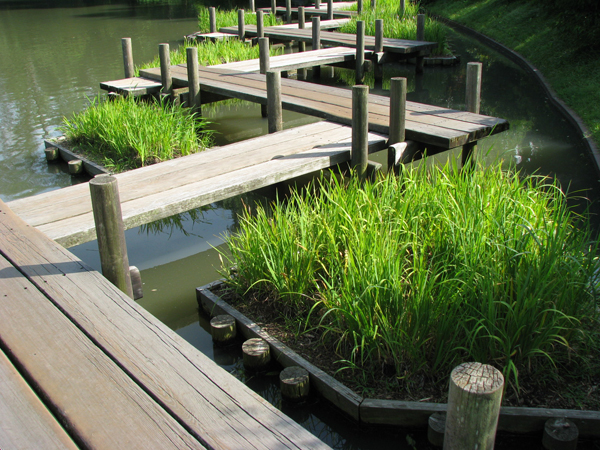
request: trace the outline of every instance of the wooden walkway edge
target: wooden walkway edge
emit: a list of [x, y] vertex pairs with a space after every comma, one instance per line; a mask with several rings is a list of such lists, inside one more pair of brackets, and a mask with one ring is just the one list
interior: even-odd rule
[[[134, 170], [117, 175], [125, 227], [131, 228], [253, 190], [349, 161], [351, 144], [351, 127], [327, 122], [319, 122], [290, 129]], [[36, 227], [65, 247], [71, 246], [95, 239], [95, 231], [88, 184], [81, 184], [9, 202], [8, 206], [30, 225]], [[381, 150], [386, 147], [387, 137], [371, 133], [369, 141], [371, 151]]]
[[[0, 348], [11, 358], [22, 377], [30, 382], [46, 407], [57, 417], [72, 441], [81, 447], [104, 449], [124, 448], [299, 449], [323, 449], [327, 446], [231, 376], [126, 296], [97, 272], [93, 271], [72, 254], [23, 221], [0, 200]], [[50, 445], [36, 448], [74, 448], [55, 423], [45, 435]], [[0, 442], [3, 448], [11, 433], [4, 415], [0, 427]], [[1, 367], [17, 380], [15, 370], [0, 358]], [[36, 412], [28, 423], [35, 423], [42, 413]], [[15, 406], [11, 411], [23, 412], [27, 410]], [[42, 442], [37, 435], [28, 442]]]

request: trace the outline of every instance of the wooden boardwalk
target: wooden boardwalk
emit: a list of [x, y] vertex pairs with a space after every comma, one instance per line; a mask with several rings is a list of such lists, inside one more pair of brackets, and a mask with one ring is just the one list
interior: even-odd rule
[[[411, 102], [406, 103], [406, 138], [428, 147], [429, 154], [462, 146], [488, 136], [508, 129], [508, 122], [503, 119]], [[323, 118], [334, 122], [351, 125], [352, 109], [352, 90], [314, 84], [286, 78], [281, 80], [283, 108], [297, 112]], [[199, 72], [201, 91], [227, 97], [236, 98], [262, 104], [267, 104], [265, 75], [253, 73], [241, 73], [222, 68], [200, 67]], [[389, 97], [370, 94], [369, 99], [369, 126], [371, 131], [387, 135], [389, 131]], [[188, 86], [187, 70], [184, 64], [170, 67], [174, 86]], [[140, 74], [147, 79], [160, 80], [160, 68], [140, 70]]]
[[38, 230], [26, 224], [0, 200], [0, 380], [0, 448], [53, 449], [57, 448], [134, 449], [324, 449], [329, 447], [247, 388], [126, 296], [103, 277]]
[[[236, 195], [349, 161], [351, 144], [351, 128], [330, 122], [319, 122], [248, 140], [116, 175], [118, 180], [123, 217], [126, 228], [131, 228]], [[95, 231], [88, 184], [85, 183], [9, 202], [8, 206], [30, 225], [37, 228], [62, 245], [68, 247], [95, 239]], [[371, 134], [369, 138], [370, 150], [375, 151], [385, 148], [387, 137]]]

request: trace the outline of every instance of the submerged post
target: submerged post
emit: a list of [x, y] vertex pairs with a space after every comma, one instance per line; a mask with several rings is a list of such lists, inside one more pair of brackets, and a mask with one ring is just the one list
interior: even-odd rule
[[355, 75], [356, 83], [359, 84], [364, 81], [364, 74], [365, 60], [364, 56], [365, 52], [365, 22], [361, 20], [356, 22], [357, 27], [356, 42], [356, 64]]
[[214, 7], [209, 7], [209, 29], [210, 33], [216, 33], [217, 31], [216, 18], [216, 8]]
[[351, 156], [351, 164], [357, 172], [357, 175], [362, 179], [366, 178], [368, 163], [368, 99], [369, 87], [365, 85], [356, 85], [352, 87], [352, 133]]
[[[466, 99], [465, 99], [467, 111], [477, 114], [480, 112], [481, 94], [482, 68], [482, 63], [474, 62], [467, 63], [466, 86]], [[473, 162], [475, 150], [476, 150], [476, 142], [472, 142], [463, 146], [462, 153], [462, 162], [463, 168]]]
[[257, 36], [259, 39], [264, 37], [264, 20], [263, 11], [259, 9], [256, 13], [257, 19]]
[[159, 52], [161, 75], [162, 90], [161, 92], [165, 94], [170, 94], [172, 91], [172, 83], [171, 68], [170, 59], [169, 44], [164, 43], [159, 45]]
[[266, 75], [267, 87], [267, 99], [268, 121], [268, 132], [273, 133], [282, 130], [282, 114], [281, 91], [281, 75], [279, 71], [268, 71]]
[[89, 182], [93, 213], [103, 275], [117, 287], [131, 298], [133, 298], [133, 291], [127, 253], [117, 179], [109, 175], [102, 175], [94, 178]]
[[333, 20], [333, 0], [327, 0], [327, 20]]
[[474, 449], [487, 450], [493, 450], [500, 409], [504, 384], [504, 379], [502, 373], [492, 366], [470, 361], [457, 366], [452, 372], [450, 382], [444, 441], [444, 450]]
[[132, 49], [131, 38], [122, 38], [122, 48], [124, 67], [124, 74], [125, 78], [130, 78], [134, 77], [134, 66], [132, 53]]
[[198, 52], [197, 47], [186, 47], [187, 66], [187, 70], [189, 86], [189, 95], [188, 100], [189, 106], [196, 113], [200, 114], [201, 110], [201, 103], [200, 88], [199, 75]]
[[238, 36], [241, 41], [245, 41], [245, 12], [243, 9], [239, 9], [238, 12]]

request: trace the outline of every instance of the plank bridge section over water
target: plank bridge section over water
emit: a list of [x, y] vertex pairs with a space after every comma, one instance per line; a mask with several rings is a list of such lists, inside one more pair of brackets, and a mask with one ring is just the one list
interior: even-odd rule
[[[131, 228], [240, 194], [349, 161], [351, 145], [351, 127], [323, 121], [286, 130], [180, 158], [141, 168], [117, 175], [124, 223], [126, 228]], [[9, 207], [30, 225], [36, 227], [65, 247], [71, 246], [95, 239], [95, 230], [91, 204], [89, 186], [85, 183], [9, 202]], [[385, 146], [388, 138], [373, 133], [368, 136], [370, 151], [382, 150]]]
[[90, 269], [68, 251], [22, 220], [0, 200], [0, 448], [53, 449], [57, 448], [134, 449], [325, 449], [329, 447], [231, 376], [126, 296], [100, 274]]

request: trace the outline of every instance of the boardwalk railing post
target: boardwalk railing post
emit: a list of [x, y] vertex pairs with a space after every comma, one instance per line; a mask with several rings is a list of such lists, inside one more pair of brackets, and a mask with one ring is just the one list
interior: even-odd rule
[[245, 41], [245, 12], [243, 9], [239, 9], [238, 12], [238, 36], [241, 41]]
[[273, 133], [282, 130], [282, 114], [281, 91], [281, 75], [279, 71], [268, 71], [266, 75], [267, 87], [267, 98], [268, 120], [268, 132]]
[[170, 57], [169, 44], [164, 43], [159, 45], [159, 49], [160, 67], [161, 72], [162, 94], [171, 94], [172, 90], [172, 83], [171, 70]]
[[134, 66], [132, 53], [132, 49], [131, 38], [122, 38], [121, 43], [122, 41], [122, 48], [124, 67], [124, 72], [125, 78], [130, 78], [134, 77]]
[[[467, 111], [477, 114], [480, 112], [481, 92], [482, 70], [482, 63], [474, 62], [467, 63], [466, 86], [466, 99], [465, 99]], [[462, 153], [462, 164], [464, 168], [474, 162], [474, 155], [476, 148], [476, 142], [472, 142], [463, 146]]]
[[198, 60], [198, 51], [197, 47], [186, 47], [187, 69], [189, 89], [188, 103], [190, 108], [195, 112], [199, 114], [201, 113], [201, 103]]
[[[269, 38], [265, 37], [258, 38], [259, 52], [259, 69], [261, 74], [266, 74], [270, 69], [270, 53]], [[261, 117], [268, 117], [268, 108], [266, 104], [261, 104]]]
[[374, 50], [377, 55], [375, 55], [374, 68], [374, 77], [375, 81], [378, 85], [382, 85], [383, 73], [383, 66], [379, 62], [379, 58], [383, 52], [383, 19], [375, 19], [375, 48]]
[[214, 7], [209, 7], [209, 29], [210, 33], [216, 33], [217, 31], [216, 18], [216, 8]]
[[407, 88], [407, 78], [395, 77], [390, 79], [390, 100], [389, 123], [389, 138], [388, 145], [390, 146], [388, 150], [388, 172], [399, 173], [398, 166], [399, 155], [395, 154], [397, 149], [393, 145], [405, 141], [406, 100]]
[[472, 449], [489, 450], [493, 449], [500, 410], [504, 384], [504, 379], [502, 373], [492, 366], [474, 362], [458, 365], [452, 372], [450, 379], [449, 393], [444, 441], [444, 450]]
[[117, 287], [131, 298], [133, 298], [133, 292], [122, 217], [117, 181], [115, 177], [108, 175], [94, 177], [89, 183], [93, 213], [103, 275]]
[[255, 0], [250, 0], [249, 3], [249, 7], [251, 12], [256, 12], [255, 4]]
[[357, 12], [358, 14], [362, 14], [363, 10], [363, 0], [358, 0], [357, 3]]
[[[320, 41], [320, 17], [314, 16], [312, 19], [312, 50], [318, 50], [321, 48]], [[320, 66], [313, 66], [313, 78], [317, 78], [320, 77]]]
[[271, 8], [273, 17], [276, 17], [277, 9], [276, 0], [271, 0]]
[[[417, 35], [416, 37], [417, 41], [424, 41], [424, 37], [425, 23], [426, 16], [423, 14], [417, 14]], [[416, 73], [423, 73], [424, 67], [424, 56], [419, 53], [416, 57]]]
[[263, 38], [264, 36], [264, 20], [263, 11], [259, 9], [256, 13], [257, 19], [257, 38]]
[[368, 163], [368, 99], [369, 87], [365, 85], [355, 85], [352, 89], [352, 133], [351, 156], [351, 164], [355, 169], [358, 176], [362, 179], [366, 178]]
[[292, 13], [291, 0], [286, 0], [286, 20], [288, 24], [292, 23]]
[[364, 56], [365, 52], [365, 22], [361, 20], [356, 22], [357, 27], [356, 42], [356, 76], [355, 78], [358, 85], [364, 81], [364, 74], [365, 60]]
[[327, 20], [333, 20], [333, 0], [328, 0], [327, 3]]
[[321, 1], [319, 0], [315, 0], [314, 5], [315, 3], [315, 8], [318, 9], [320, 9], [321, 3]]
[[405, 11], [405, 0], [400, 0], [399, 15], [399, 17], [400, 19], [404, 17]]

